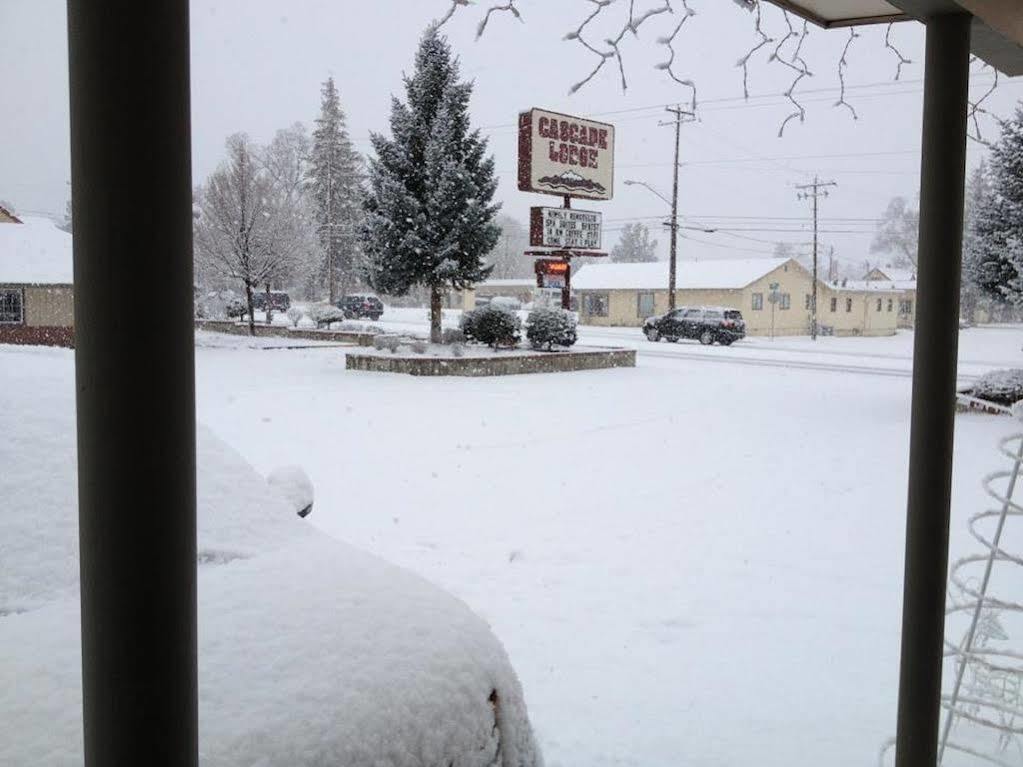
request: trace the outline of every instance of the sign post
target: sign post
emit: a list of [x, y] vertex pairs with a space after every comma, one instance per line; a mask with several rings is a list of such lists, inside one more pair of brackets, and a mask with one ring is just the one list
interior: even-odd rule
[[530, 218], [530, 246], [545, 250], [529, 251], [526, 255], [543, 256], [535, 265], [539, 289], [554, 289], [554, 282], [560, 283], [563, 309], [571, 309], [571, 256], [605, 256], [600, 252], [602, 219], [601, 213], [571, 209], [571, 199], [610, 200], [613, 194], [614, 125], [535, 108], [519, 115], [519, 147], [518, 188], [522, 191], [563, 196], [564, 207], [532, 207]]
[[771, 327], [770, 338], [773, 342], [775, 334], [775, 313], [776, 307], [781, 297], [779, 290], [779, 283], [771, 283], [769, 287], [771, 291], [768, 296], [768, 300], [771, 305]]

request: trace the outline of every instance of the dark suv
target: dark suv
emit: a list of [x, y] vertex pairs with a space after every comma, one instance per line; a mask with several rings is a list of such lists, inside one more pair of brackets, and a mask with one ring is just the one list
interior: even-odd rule
[[[291, 301], [288, 293], [280, 291], [272, 291], [270, 294], [270, 308], [274, 311], [287, 311], [291, 306]], [[265, 311], [267, 303], [267, 295], [265, 291], [253, 292], [253, 308], [258, 311]]]
[[358, 294], [353, 294], [344, 297], [337, 303], [337, 307], [343, 311], [345, 318], [350, 319], [361, 319], [368, 318], [373, 321], [378, 320], [384, 311], [384, 306], [378, 297], [372, 295]]
[[682, 307], [662, 315], [649, 318], [644, 322], [643, 331], [650, 341], [658, 341], [663, 338], [676, 343], [680, 338], [698, 339], [701, 344], [708, 345], [717, 342], [725, 346], [745, 337], [745, 323], [739, 310], [725, 307]]

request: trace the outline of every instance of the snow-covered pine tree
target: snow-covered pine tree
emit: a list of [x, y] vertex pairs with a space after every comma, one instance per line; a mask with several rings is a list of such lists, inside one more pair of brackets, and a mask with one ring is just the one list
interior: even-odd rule
[[966, 183], [962, 256], [961, 293], [961, 314], [967, 319], [972, 321], [978, 307], [984, 299], [1001, 298], [1001, 293], [997, 286], [1001, 283], [996, 274], [992, 275], [983, 267], [986, 261], [982, 229], [990, 208], [992, 192], [989, 169], [983, 160], [970, 175]]
[[363, 161], [352, 145], [346, 126], [346, 120], [334, 81], [331, 76], [323, 84], [321, 91], [321, 112], [316, 121], [309, 164], [308, 176], [311, 182], [319, 237], [323, 255], [322, 278], [328, 289], [330, 303], [334, 305], [340, 296], [352, 290], [358, 282], [362, 269], [360, 240], [358, 234], [362, 222], [363, 186]]
[[989, 173], [990, 189], [979, 200], [975, 210], [967, 212], [972, 217], [964, 239], [964, 271], [969, 267], [981, 293], [996, 299], [1007, 300], [1018, 307], [1023, 305], [1023, 249], [1019, 246], [1023, 241], [1023, 106], [1019, 106], [1012, 119], [1003, 122], [1001, 136], [991, 150]]
[[459, 81], [459, 66], [446, 40], [433, 25], [425, 32], [416, 56], [414, 75], [405, 78], [407, 104], [393, 98], [391, 121], [392, 139], [374, 133], [372, 140], [377, 156], [370, 164], [370, 188], [366, 202], [367, 221], [363, 232], [370, 284], [378, 291], [396, 295], [406, 295], [414, 285], [424, 285], [430, 289], [431, 340], [441, 342], [441, 299], [446, 288], [465, 289], [485, 279], [491, 270], [482, 260], [494, 247], [501, 233], [493, 221], [500, 206], [492, 202], [497, 185], [493, 158], [486, 155], [487, 143], [469, 124], [468, 107], [473, 85]]

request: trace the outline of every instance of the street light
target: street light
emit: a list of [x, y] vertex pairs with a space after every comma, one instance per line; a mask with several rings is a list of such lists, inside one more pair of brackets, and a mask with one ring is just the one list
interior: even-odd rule
[[[715, 233], [716, 229], [703, 227], [683, 226], [678, 223], [677, 198], [670, 200], [662, 194], [655, 188], [646, 182], [634, 180], [625, 180], [624, 185], [629, 186], [641, 186], [655, 195], [671, 207], [671, 219], [663, 224], [672, 230], [672, 239], [669, 260], [669, 273], [668, 298], [669, 310], [673, 310], [676, 305], [675, 295], [676, 291], [677, 249], [678, 230], [682, 229], [707, 233]], [[677, 196], [677, 176], [676, 178], [675, 188]]]

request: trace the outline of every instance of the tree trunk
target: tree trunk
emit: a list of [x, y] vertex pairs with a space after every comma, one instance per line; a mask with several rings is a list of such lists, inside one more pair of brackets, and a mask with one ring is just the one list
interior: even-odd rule
[[267, 282], [265, 290], [266, 297], [265, 310], [265, 325], [272, 325], [273, 313], [271, 299], [271, 284]]
[[434, 343], [442, 343], [442, 294], [440, 286], [431, 286], [430, 293], [430, 340]]
[[254, 309], [252, 283], [246, 280], [245, 285], [248, 314], [248, 320], [250, 335], [255, 336]]

